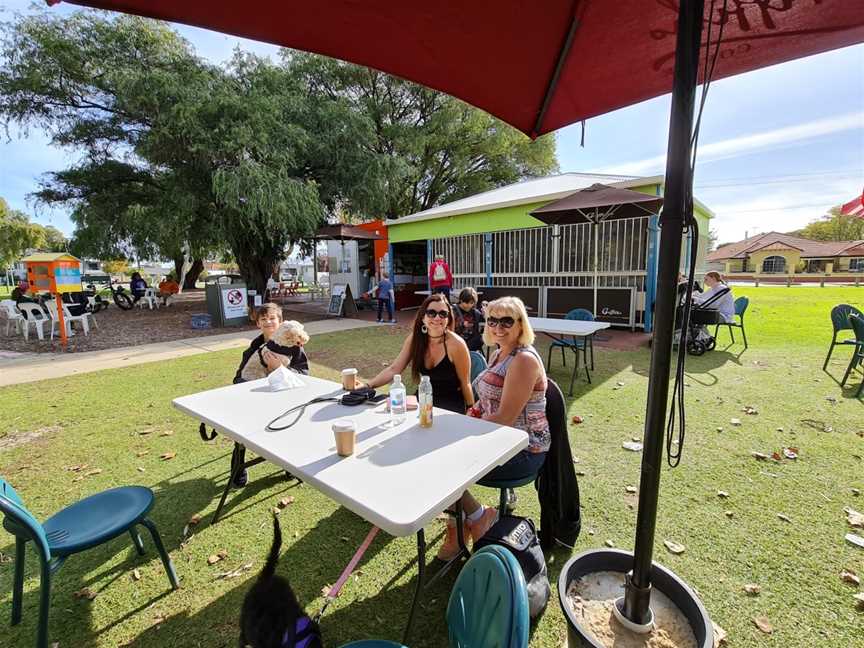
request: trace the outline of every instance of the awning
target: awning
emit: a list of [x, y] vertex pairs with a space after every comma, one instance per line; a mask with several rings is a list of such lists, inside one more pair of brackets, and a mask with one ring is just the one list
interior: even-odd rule
[[[669, 0], [547, 0], [533, 4], [518, 0], [363, 0], [262, 0], [252, 5], [226, 0], [181, 3], [175, 0], [74, 0], [75, 4], [159, 18], [334, 57], [378, 69], [455, 96], [534, 136], [671, 91], [678, 2]], [[860, 0], [800, 0], [781, 2], [727, 2], [729, 12], [713, 77], [717, 79], [864, 41], [864, 11]], [[713, 41], [718, 37], [720, 16], [707, 16], [707, 1], [703, 40], [711, 23]]]
[[561, 225], [614, 219], [638, 217], [657, 213], [663, 202], [662, 198], [626, 189], [612, 187], [598, 183], [534, 210], [529, 214], [549, 225]]

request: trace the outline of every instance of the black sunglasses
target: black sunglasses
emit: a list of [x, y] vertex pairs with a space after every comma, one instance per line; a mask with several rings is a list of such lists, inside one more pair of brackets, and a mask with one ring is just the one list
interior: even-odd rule
[[427, 309], [424, 314], [431, 319], [433, 319], [437, 317], [443, 319], [448, 319], [450, 315], [449, 311], [443, 310], [439, 311], [432, 309]]
[[499, 318], [490, 316], [486, 318], [486, 325], [490, 327], [495, 327], [500, 326], [505, 329], [509, 329], [513, 327], [516, 322], [516, 320], [512, 317], [507, 316]]

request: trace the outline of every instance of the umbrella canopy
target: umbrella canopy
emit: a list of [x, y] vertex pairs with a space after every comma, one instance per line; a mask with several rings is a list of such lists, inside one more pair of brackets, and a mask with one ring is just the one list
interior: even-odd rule
[[562, 225], [643, 216], [657, 213], [663, 202], [662, 198], [626, 189], [617, 188], [598, 183], [531, 211], [530, 215], [549, 225]]
[[341, 224], [324, 226], [318, 229], [313, 237], [318, 240], [382, 240], [383, 237], [373, 232], [365, 230], [359, 227]]
[[862, 195], [858, 196], [852, 200], [842, 205], [840, 209], [842, 215], [853, 215], [864, 219], [864, 191]]
[[[679, 1], [672, 0], [545, 0], [535, 6], [520, 0], [363, 0], [333, 0], [305, 1], [263, 0], [251, 6], [227, 0], [182, 3], [175, 0], [72, 0], [77, 4], [168, 20], [322, 54], [375, 68], [447, 93], [483, 109], [533, 137], [569, 124], [670, 92]], [[753, 2], [726, 0], [728, 18], [721, 17], [722, 2], [717, 2], [714, 15], [705, 15], [704, 23], [713, 25], [712, 38], [716, 39], [720, 22], [724, 21], [723, 43], [712, 78], [717, 79], [864, 41], [864, 14], [860, 0]]]

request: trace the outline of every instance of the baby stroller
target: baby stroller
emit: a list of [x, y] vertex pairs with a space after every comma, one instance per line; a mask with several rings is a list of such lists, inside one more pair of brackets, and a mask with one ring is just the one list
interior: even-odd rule
[[[701, 356], [707, 351], [713, 350], [716, 345], [716, 339], [709, 332], [708, 326], [724, 323], [720, 312], [710, 306], [731, 290], [727, 287], [720, 290], [709, 299], [702, 303], [691, 307], [686, 338], [686, 348], [689, 355]], [[680, 340], [681, 326], [684, 307], [682, 302], [679, 306], [676, 316], [676, 328], [675, 335], [676, 342]]]

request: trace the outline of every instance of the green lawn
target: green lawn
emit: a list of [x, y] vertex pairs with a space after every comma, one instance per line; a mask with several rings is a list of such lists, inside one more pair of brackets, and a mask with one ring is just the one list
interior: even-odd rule
[[[173, 397], [225, 384], [234, 372], [239, 352], [224, 352], [1, 389], [0, 470], [39, 518], [85, 495], [119, 484], [147, 484], [157, 492], [154, 514], [182, 581], [182, 590], [171, 592], [156, 554], [138, 557], [124, 538], [69, 560], [55, 582], [50, 635], [63, 648], [88, 646], [235, 647], [240, 603], [271, 542], [269, 512], [279, 499], [292, 494], [296, 500], [280, 514], [285, 542], [279, 570], [290, 578], [302, 602], [313, 613], [321, 606], [321, 587], [333, 583], [368, 529], [369, 525], [308, 486], [297, 486], [268, 463], [252, 469], [250, 485], [230, 497], [225, 518], [213, 528], [203, 521], [181, 545], [183, 529], [192, 514], [211, 514], [226, 478], [231, 446], [223, 437], [206, 444], [199, 440], [195, 423], [169, 407]], [[854, 587], [841, 581], [840, 571], [849, 568], [864, 577], [864, 552], [844, 542], [846, 506], [864, 510], [864, 497], [852, 493], [864, 487], [864, 401], [851, 398], [861, 376], [853, 377], [845, 390], [838, 385], [850, 353], [839, 348], [826, 373], [820, 371], [830, 334], [828, 311], [837, 302], [864, 305], [864, 288], [759, 288], [736, 288], [752, 300], [746, 317], [750, 350], [728, 345], [723, 332], [716, 352], [688, 360], [688, 430], [681, 466], [663, 471], [656, 558], [679, 573], [700, 593], [712, 618], [728, 632], [733, 647], [864, 646], [862, 613], [854, 610]], [[571, 442], [578, 465], [584, 520], [577, 550], [601, 546], [607, 541], [632, 550], [636, 503], [625, 487], [638, 484], [640, 455], [622, 450], [621, 443], [642, 434], [649, 357], [647, 351], [621, 352], [598, 349], [593, 385], [579, 381], [569, 412], [585, 416], [585, 424], [571, 427]], [[400, 638], [416, 576], [414, 538], [392, 539], [381, 534], [322, 622], [328, 647], [364, 637]], [[367, 377], [393, 356], [401, 341], [399, 329], [378, 328], [314, 337], [307, 347], [315, 375], [335, 379], [341, 366], [358, 366]], [[0, 557], [0, 646], [30, 646], [35, 639], [36, 581], [33, 561], [28, 564], [23, 625], [10, 629], [12, 564]], [[453, 576], [428, 590], [410, 646], [446, 646], [445, 608]], [[561, 647], [566, 633], [555, 597], [532, 634], [532, 646]], [[770, 453], [789, 446], [799, 448], [799, 459], [780, 463], [757, 461], [750, 452]], [[530, 486], [520, 490], [519, 512], [540, 520], [536, 497]], [[548, 555], [552, 584], [569, 553]], [[760, 633], [750, 619], [765, 615], [776, 629], [771, 636]], [[569, 377], [558, 357], [550, 373], [566, 389]], [[217, 575], [251, 562], [251, 570], [234, 579], [217, 579]], [[15, 548], [10, 537], [0, 530], [0, 552], [9, 557]], [[667, 539], [686, 545], [683, 555], [671, 555], [661, 544]], [[229, 553], [226, 560], [208, 567], [207, 557], [223, 549]], [[84, 586], [99, 593], [92, 601], [73, 597]], [[762, 594], [752, 597], [741, 590], [745, 583], [759, 583]], [[443, 527], [438, 521], [426, 534], [437, 543]], [[477, 488], [486, 503], [497, 501], [495, 492]], [[758, 408], [757, 416], [742, 413], [744, 405]], [[174, 460], [160, 460], [163, 452], [177, 452]], [[89, 467], [76, 473], [68, 468], [83, 464]], [[103, 472], [79, 478], [94, 468]], [[130, 577], [138, 567], [141, 580]]]

